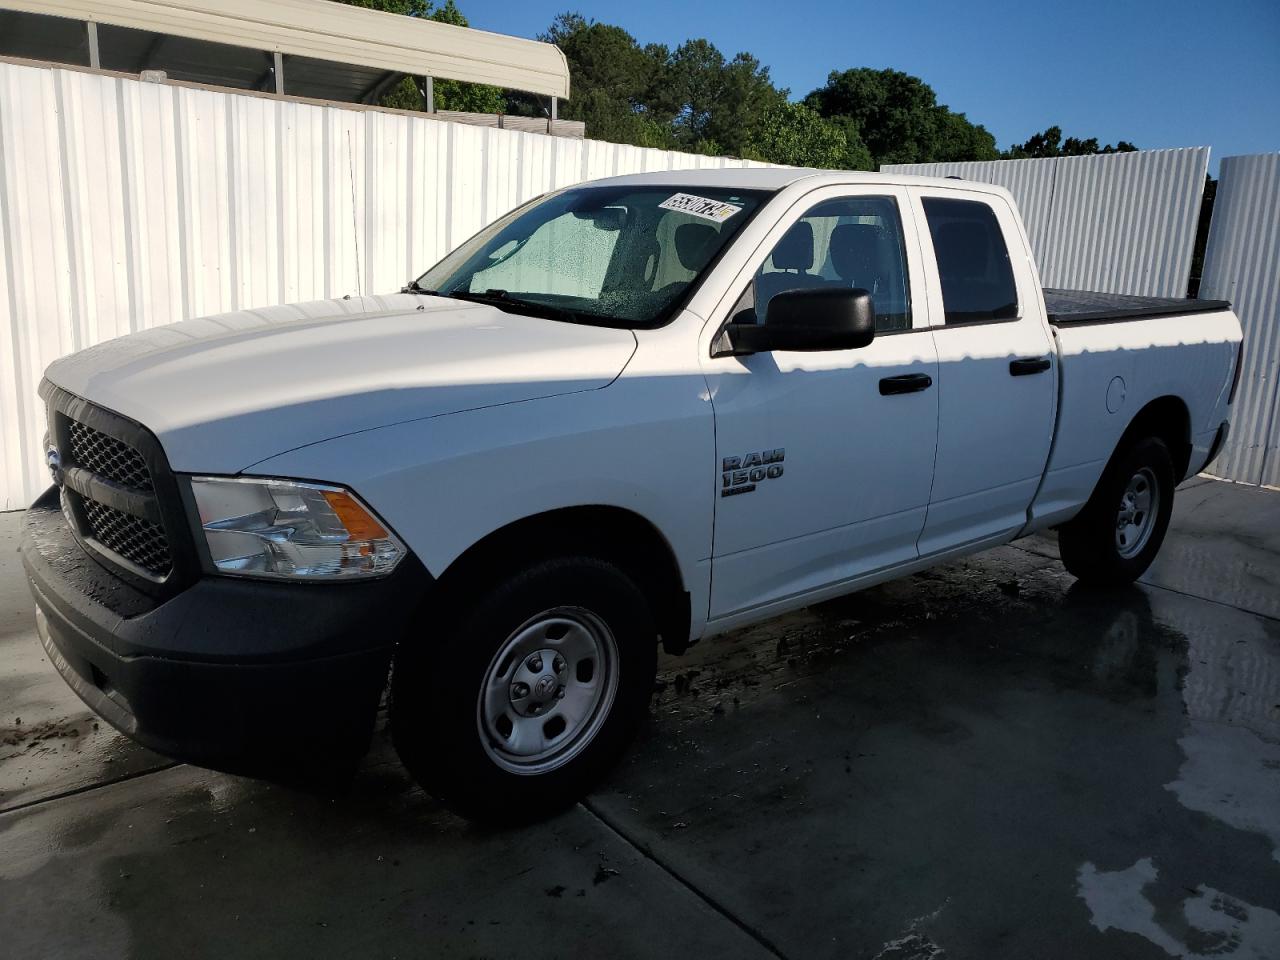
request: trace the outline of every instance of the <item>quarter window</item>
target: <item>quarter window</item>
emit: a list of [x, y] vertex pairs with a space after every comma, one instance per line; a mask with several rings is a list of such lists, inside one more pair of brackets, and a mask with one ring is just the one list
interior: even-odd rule
[[775, 246], [755, 277], [755, 307], [758, 322], [766, 322], [769, 303], [778, 293], [798, 289], [833, 288], [855, 288], [867, 290], [873, 297], [877, 333], [911, 328], [910, 300], [902, 228], [895, 199], [888, 197], [839, 198], [819, 203], [798, 220]]
[[934, 248], [941, 283], [946, 324], [953, 324], [1016, 319], [1018, 315], [1016, 287], [1007, 247], [994, 211], [984, 202], [929, 197], [922, 201]]

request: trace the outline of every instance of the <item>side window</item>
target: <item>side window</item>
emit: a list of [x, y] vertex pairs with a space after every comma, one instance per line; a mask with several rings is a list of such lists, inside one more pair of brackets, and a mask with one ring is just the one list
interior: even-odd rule
[[957, 324], [997, 320], [1012, 320], [1018, 317], [1017, 292], [1007, 247], [994, 211], [985, 202], [925, 197], [922, 201], [935, 252], [942, 290], [946, 324]]
[[766, 322], [769, 302], [780, 292], [797, 289], [830, 288], [861, 288], [873, 295], [877, 333], [911, 328], [910, 296], [902, 228], [896, 201], [892, 198], [867, 196], [835, 199], [817, 204], [795, 223], [773, 249], [754, 279], [757, 322]]

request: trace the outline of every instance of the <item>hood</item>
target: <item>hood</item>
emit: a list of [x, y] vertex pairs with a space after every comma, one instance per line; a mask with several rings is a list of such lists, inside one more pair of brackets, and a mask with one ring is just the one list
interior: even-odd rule
[[99, 344], [53, 363], [46, 377], [59, 387], [141, 423], [157, 435], [175, 471], [236, 472], [284, 451], [353, 432], [472, 409], [602, 388], [617, 378], [637, 344], [631, 331], [567, 323], [506, 313], [487, 305], [409, 294], [343, 299], [236, 312], [167, 325]]

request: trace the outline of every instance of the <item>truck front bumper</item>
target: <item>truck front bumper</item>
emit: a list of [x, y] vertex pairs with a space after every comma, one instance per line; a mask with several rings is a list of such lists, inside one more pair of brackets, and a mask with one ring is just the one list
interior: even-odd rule
[[163, 602], [144, 596], [87, 555], [68, 529], [54, 487], [27, 511], [22, 538], [23, 563], [35, 601], [38, 633], [54, 667], [91, 709], [127, 736], [166, 756], [226, 771], [283, 780], [327, 779], [352, 769], [368, 745], [395, 644], [402, 636], [409, 617], [431, 585], [431, 578], [413, 556], [404, 559], [390, 578], [362, 583], [299, 584], [206, 576]]

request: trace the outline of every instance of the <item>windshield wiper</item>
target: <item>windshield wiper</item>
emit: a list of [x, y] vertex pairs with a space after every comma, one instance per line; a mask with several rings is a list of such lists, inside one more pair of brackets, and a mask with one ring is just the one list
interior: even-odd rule
[[480, 293], [465, 291], [456, 291], [443, 295], [462, 300], [487, 304], [535, 316], [572, 322], [582, 322], [581, 315], [567, 309], [535, 301], [514, 297], [506, 290], [492, 288]]

